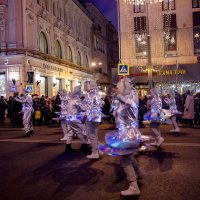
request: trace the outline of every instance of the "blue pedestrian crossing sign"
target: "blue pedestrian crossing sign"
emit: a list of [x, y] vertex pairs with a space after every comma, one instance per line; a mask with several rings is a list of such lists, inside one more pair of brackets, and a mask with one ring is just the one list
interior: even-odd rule
[[129, 65], [125, 64], [118, 64], [118, 75], [129, 75]]
[[34, 86], [30, 84], [28, 85], [26, 85], [26, 91], [27, 89], [29, 94], [33, 94], [34, 90]]

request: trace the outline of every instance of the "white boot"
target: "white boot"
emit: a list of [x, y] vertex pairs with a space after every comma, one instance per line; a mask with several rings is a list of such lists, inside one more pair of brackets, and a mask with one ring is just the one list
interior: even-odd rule
[[124, 191], [121, 191], [121, 195], [123, 196], [127, 196], [140, 195], [140, 191], [138, 186], [137, 181], [133, 181], [135, 182], [131, 182], [128, 189]]
[[175, 129], [173, 129], [169, 131], [172, 133], [175, 132]]
[[173, 131], [176, 132], [180, 132], [180, 128], [178, 127]]
[[96, 153], [92, 153], [92, 154], [87, 156], [86, 158], [91, 159], [99, 159], [99, 153], [98, 152]]
[[164, 138], [160, 136], [159, 138], [158, 136], [157, 147], [158, 147], [164, 142]]
[[67, 140], [67, 136], [65, 135], [64, 137], [60, 139], [62, 141]]

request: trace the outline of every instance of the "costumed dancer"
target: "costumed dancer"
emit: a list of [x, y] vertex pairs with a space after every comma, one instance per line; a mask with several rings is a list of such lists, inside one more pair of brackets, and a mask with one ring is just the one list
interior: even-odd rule
[[162, 101], [160, 97], [159, 96], [158, 92], [156, 88], [152, 88], [150, 91], [150, 93], [152, 97], [151, 102], [151, 106], [149, 118], [148, 120], [150, 120], [150, 129], [153, 133], [155, 137], [155, 143], [152, 143], [152, 145], [154, 145], [158, 147], [164, 142], [164, 138], [162, 136], [161, 138], [160, 126], [161, 122], [165, 121], [164, 113], [162, 109]]
[[22, 137], [29, 137], [34, 134], [33, 129], [33, 118], [32, 120], [33, 114], [33, 100], [31, 96], [31, 95], [28, 94], [28, 90], [24, 89], [22, 94], [24, 95], [21, 97], [19, 96], [15, 97], [15, 100], [21, 103], [22, 103], [23, 120], [23, 124], [25, 132], [25, 135]]
[[135, 158], [134, 157], [134, 152], [139, 151], [140, 146], [151, 141], [151, 138], [147, 136], [142, 136], [138, 128], [138, 94], [136, 90], [130, 83], [130, 79], [127, 78], [120, 80], [115, 89], [115, 95], [114, 99], [115, 103], [115, 115], [118, 129], [118, 133], [112, 133], [106, 134], [105, 138], [106, 144], [100, 146], [100, 150], [109, 155], [116, 156], [121, 156], [121, 165], [126, 175], [127, 179], [129, 183], [129, 187], [126, 191], [121, 191], [121, 195], [123, 196], [140, 195], [140, 191], [137, 182], [137, 178], [141, 178], [143, 175]]
[[85, 81], [84, 86], [85, 94], [85, 98], [82, 100], [81, 107], [85, 112], [86, 120], [86, 124], [88, 135], [88, 137], [91, 143], [92, 151], [91, 155], [88, 155], [87, 158], [90, 159], [99, 159], [98, 139], [98, 131], [99, 123], [100, 123], [102, 119], [102, 115], [101, 108], [102, 107], [104, 102], [100, 99], [100, 97], [98, 93], [98, 89], [97, 84], [93, 81]]
[[175, 98], [175, 94], [176, 93], [172, 92], [168, 95], [170, 95], [170, 98], [165, 98], [165, 102], [169, 105], [170, 109], [170, 114], [171, 114], [170, 118], [172, 122], [173, 128], [173, 129], [169, 131], [171, 132], [180, 132], [180, 129], [177, 123], [176, 119], [176, 115], [181, 114], [182, 114], [181, 112], [177, 110], [176, 102]]
[[72, 147], [71, 146], [74, 134], [76, 134], [80, 141], [81, 145], [81, 150], [88, 150], [89, 146], [88, 146], [85, 134], [84, 121], [84, 116], [83, 111], [80, 106], [81, 102], [80, 95], [81, 97], [81, 85], [74, 87], [74, 90], [72, 94], [71, 94], [67, 104], [67, 114], [65, 117], [65, 121], [67, 125], [68, 128], [67, 129], [66, 145], [65, 152], [72, 151], [73, 151]]
[[[67, 140], [67, 134], [70, 134], [69, 131], [70, 133], [70, 128], [68, 124], [66, 123], [65, 118], [65, 117], [68, 113], [68, 102], [70, 98], [70, 94], [68, 94], [66, 90], [61, 90], [61, 92], [59, 93], [61, 101], [61, 110], [59, 118], [60, 122], [61, 120], [61, 125], [63, 132], [63, 138], [59, 139], [62, 140]], [[72, 134], [73, 134], [72, 132], [71, 135]]]

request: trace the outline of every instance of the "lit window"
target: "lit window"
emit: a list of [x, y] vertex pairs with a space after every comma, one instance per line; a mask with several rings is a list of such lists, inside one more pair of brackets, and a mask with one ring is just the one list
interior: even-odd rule
[[200, 0], [192, 0], [192, 7], [195, 8], [200, 8]]
[[62, 53], [61, 46], [58, 40], [57, 40], [55, 44], [55, 55], [56, 57], [61, 59], [62, 57]]
[[176, 24], [176, 14], [172, 14], [170, 15], [164, 15], [164, 40], [165, 52], [165, 57], [177, 56], [177, 44], [176, 29], [177, 25]]
[[175, 0], [164, 0], [162, 3], [162, 10], [164, 11], [171, 10], [175, 10]]
[[193, 12], [193, 32], [194, 48], [194, 54], [196, 55], [200, 55], [200, 20], [199, 22], [200, 16], [200, 12]]
[[136, 55], [137, 58], [147, 58], [148, 54], [148, 50], [147, 37], [146, 20], [146, 17], [144, 16], [142, 17], [135, 17], [134, 20], [134, 25], [135, 39]]
[[135, 5], [133, 6], [134, 10], [134, 13], [144, 13], [145, 11], [145, 5], [143, 4], [137, 4], [139, 5]]
[[46, 37], [44, 33], [42, 32], [41, 31], [39, 38], [39, 51], [43, 52], [44, 53], [48, 54], [48, 45]]

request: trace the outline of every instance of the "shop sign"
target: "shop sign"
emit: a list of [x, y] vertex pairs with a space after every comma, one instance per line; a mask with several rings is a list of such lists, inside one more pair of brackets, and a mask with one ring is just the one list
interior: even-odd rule
[[48, 70], [60, 72], [63, 72], [63, 69], [49, 64], [43, 63], [43, 68]]
[[13, 93], [17, 92], [17, 87], [15, 85], [11, 85], [13, 86], [10, 86], [10, 92], [14, 92]]
[[118, 64], [118, 75], [129, 75], [129, 65], [123, 64]]
[[32, 94], [34, 93], [34, 86], [30, 84], [28, 85], [26, 85], [26, 91], [27, 89], [29, 93]]
[[186, 70], [182, 69], [177, 70], [179, 71], [175, 70], [160, 70], [159, 73], [160, 76], [169, 76], [178, 74], [179, 75], [185, 75], [186, 74]]

